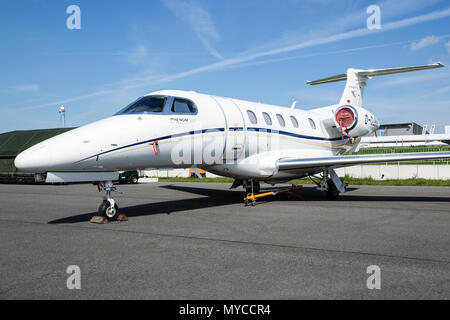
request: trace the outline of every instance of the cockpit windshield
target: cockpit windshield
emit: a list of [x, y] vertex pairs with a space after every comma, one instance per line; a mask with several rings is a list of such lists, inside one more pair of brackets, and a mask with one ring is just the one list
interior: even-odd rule
[[166, 98], [158, 96], [144, 96], [117, 113], [118, 114], [125, 114], [148, 113], [153, 113], [162, 112], [165, 104]]

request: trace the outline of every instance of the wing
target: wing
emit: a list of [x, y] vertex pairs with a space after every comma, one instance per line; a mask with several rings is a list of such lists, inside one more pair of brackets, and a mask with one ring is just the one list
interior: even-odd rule
[[416, 153], [402, 153], [384, 154], [362, 155], [341, 156], [317, 158], [285, 158], [278, 160], [278, 167], [280, 171], [287, 170], [314, 168], [336, 168], [361, 164], [391, 162], [422, 160], [450, 159], [450, 152], [420, 152]]

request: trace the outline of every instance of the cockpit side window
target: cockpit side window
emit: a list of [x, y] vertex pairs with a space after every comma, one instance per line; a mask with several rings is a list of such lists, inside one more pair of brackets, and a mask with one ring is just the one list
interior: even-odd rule
[[173, 113], [182, 114], [192, 114], [196, 113], [197, 110], [195, 106], [191, 101], [183, 99], [177, 98], [175, 98], [172, 105], [171, 110]]
[[151, 96], [144, 96], [128, 106], [122, 111], [118, 114], [128, 114], [149, 113], [158, 113], [163, 111], [166, 99], [165, 97]]

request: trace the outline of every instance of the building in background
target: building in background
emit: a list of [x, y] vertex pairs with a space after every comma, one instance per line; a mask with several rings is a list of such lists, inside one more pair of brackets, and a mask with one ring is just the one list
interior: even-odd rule
[[[370, 136], [364, 137], [361, 139], [361, 143], [359, 147], [363, 149], [368, 148], [390, 148], [415, 147], [419, 146], [428, 147], [447, 147], [450, 143], [450, 126], [445, 126], [446, 133], [439, 134], [435, 134], [435, 126], [434, 124], [429, 127], [429, 131], [427, 125], [421, 126], [413, 121], [409, 123], [382, 124], [376, 132]], [[439, 151], [437, 150], [428, 150], [431, 151]]]
[[[424, 128], [418, 124], [414, 122], [408, 123], [385, 124], [382, 124], [373, 136], [393, 136], [414, 135], [419, 135], [423, 133]], [[428, 133], [427, 131], [424, 132]], [[426, 126], [425, 129], [426, 131]]]

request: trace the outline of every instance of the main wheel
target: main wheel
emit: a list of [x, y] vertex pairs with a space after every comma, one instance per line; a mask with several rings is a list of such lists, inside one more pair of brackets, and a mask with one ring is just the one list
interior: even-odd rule
[[332, 179], [328, 180], [328, 190], [326, 191], [327, 199], [332, 200], [337, 200], [339, 196], [339, 191], [333, 181], [331, 180]]
[[108, 219], [108, 221], [116, 221], [120, 213], [117, 204], [115, 204], [113, 208], [108, 200], [104, 200], [103, 201], [99, 207], [98, 211], [98, 215], [104, 217]]

